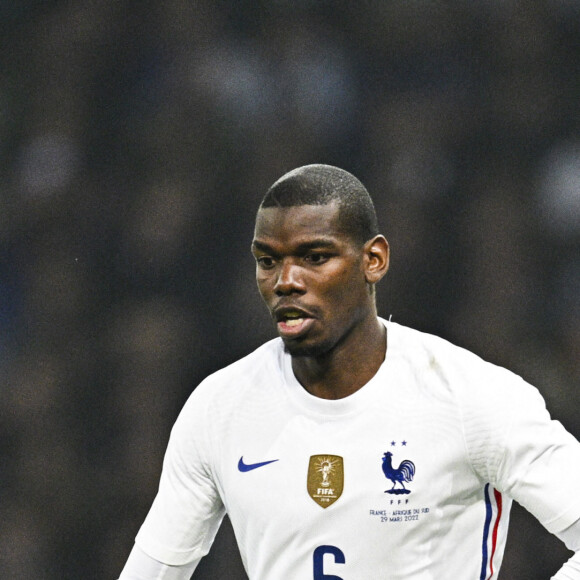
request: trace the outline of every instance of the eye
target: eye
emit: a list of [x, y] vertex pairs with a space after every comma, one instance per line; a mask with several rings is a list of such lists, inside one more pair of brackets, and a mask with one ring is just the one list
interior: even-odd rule
[[274, 260], [272, 257], [268, 256], [260, 256], [255, 258], [258, 265], [261, 269], [271, 269], [274, 265]]
[[304, 256], [305, 261], [315, 265], [323, 264], [331, 257], [330, 254], [319, 252], [312, 252]]

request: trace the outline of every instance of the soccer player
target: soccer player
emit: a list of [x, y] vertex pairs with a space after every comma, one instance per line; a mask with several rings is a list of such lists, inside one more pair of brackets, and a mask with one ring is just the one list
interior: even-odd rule
[[320, 580], [419, 579], [480, 580], [497, 578], [503, 555], [512, 500], [519, 502], [576, 553], [554, 577], [559, 580], [580, 579], [580, 444], [559, 423], [551, 419], [537, 390], [515, 375], [441, 339], [377, 317], [374, 288], [389, 268], [389, 243], [379, 232], [373, 204], [364, 186], [353, 175], [332, 166], [307, 165], [282, 176], [267, 192], [257, 213], [252, 250], [255, 257], [258, 287], [280, 335], [239, 361], [210, 376], [195, 389], [174, 425], [166, 453], [159, 490], [121, 575], [121, 580], [187, 580], [211, 545], [225, 512], [229, 514], [249, 580]]

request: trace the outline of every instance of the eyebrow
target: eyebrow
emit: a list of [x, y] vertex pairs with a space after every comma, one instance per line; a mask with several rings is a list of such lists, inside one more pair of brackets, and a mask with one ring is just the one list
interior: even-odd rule
[[[313, 249], [336, 248], [336, 242], [326, 238], [319, 238], [317, 239], [299, 244], [296, 248], [296, 253], [303, 253]], [[272, 247], [266, 243], [255, 240], [252, 243], [252, 248], [263, 252], [274, 253], [274, 251]]]

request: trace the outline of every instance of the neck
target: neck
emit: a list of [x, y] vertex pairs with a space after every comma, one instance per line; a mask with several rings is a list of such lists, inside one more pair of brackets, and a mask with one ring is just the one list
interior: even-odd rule
[[326, 399], [340, 399], [352, 394], [361, 388], [375, 375], [385, 358], [387, 342], [386, 330], [382, 323], [375, 317], [352, 332], [347, 338], [324, 355], [315, 357], [293, 357], [292, 362], [292, 368], [297, 379], [308, 392], [315, 396]]

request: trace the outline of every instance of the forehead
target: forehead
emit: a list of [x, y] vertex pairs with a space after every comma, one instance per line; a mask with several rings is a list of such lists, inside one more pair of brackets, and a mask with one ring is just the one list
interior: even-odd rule
[[273, 241], [286, 242], [316, 238], [343, 238], [345, 234], [340, 225], [340, 212], [338, 204], [334, 203], [326, 205], [308, 205], [285, 207], [275, 207], [261, 208], [257, 213], [254, 237], [254, 241]]

